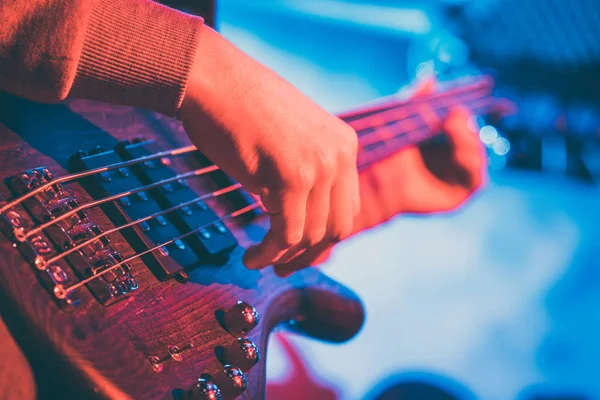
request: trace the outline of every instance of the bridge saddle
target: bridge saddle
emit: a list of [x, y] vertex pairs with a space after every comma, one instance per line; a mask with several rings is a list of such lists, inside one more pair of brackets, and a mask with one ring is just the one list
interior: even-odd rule
[[[91, 221], [85, 210], [74, 211], [81, 204], [61, 184], [57, 183], [26, 199], [22, 203], [3, 214], [2, 226], [6, 235], [15, 239], [15, 246], [35, 267], [45, 287], [57, 297], [60, 305], [76, 305], [80, 301], [76, 290], [63, 299], [58, 295], [59, 291], [81, 280], [100, 274], [98, 278], [89, 281], [86, 285], [95, 297], [104, 305], [109, 305], [121, 299], [138, 288], [138, 283], [130, 273], [129, 266], [125, 264], [107, 273], [102, 272], [121, 260], [121, 256], [111, 245], [107, 237], [92, 240], [102, 233], [102, 229]], [[41, 167], [23, 172], [10, 181], [9, 186], [16, 195], [23, 195], [53, 181], [54, 177], [47, 168]], [[65, 214], [69, 216], [48, 226], [42, 231], [32, 235], [26, 235], [41, 224], [48, 223]], [[85, 242], [88, 243], [75, 251], [67, 252]], [[60, 255], [65, 252], [65, 256]]]

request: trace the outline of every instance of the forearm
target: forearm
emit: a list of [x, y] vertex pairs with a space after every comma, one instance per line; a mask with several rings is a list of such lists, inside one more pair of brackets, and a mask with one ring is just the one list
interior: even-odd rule
[[84, 98], [144, 108], [173, 116], [181, 104], [185, 90], [191, 65], [199, 46], [203, 23], [201, 18], [181, 13], [148, 0], [6, 0], [0, 3], [0, 20], [4, 24], [0, 30], [0, 90], [39, 102], [55, 102], [70, 97]]

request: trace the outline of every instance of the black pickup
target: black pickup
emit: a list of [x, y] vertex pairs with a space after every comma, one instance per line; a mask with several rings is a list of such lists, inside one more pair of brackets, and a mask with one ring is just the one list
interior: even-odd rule
[[[81, 180], [83, 185], [96, 200], [114, 196], [119, 198], [102, 205], [103, 210], [116, 226], [130, 225], [120, 231], [136, 253], [145, 252], [163, 243], [172, 242], [140, 257], [160, 280], [179, 275], [185, 277], [185, 271], [207, 264], [214, 265], [225, 260], [229, 251], [237, 245], [237, 241], [224, 224], [220, 223], [217, 215], [201, 200], [194, 201], [200, 196], [188, 186], [185, 180], [173, 179], [168, 183], [160, 184], [160, 181], [177, 176], [177, 172], [157, 159], [107, 171]], [[101, 149], [90, 152], [90, 154], [82, 153], [72, 159], [73, 168], [80, 171], [94, 169], [153, 154], [162, 150], [153, 141], [132, 144], [123, 143], [114, 150], [105, 151]], [[189, 232], [206, 225], [206, 228], [191, 234]], [[145, 186], [153, 186], [145, 190], [139, 190]], [[125, 196], [119, 194], [133, 192]]]
[[[182, 234], [186, 233], [204, 226], [199, 233], [188, 236], [187, 240], [200, 257], [205, 257], [213, 263], [227, 253], [238, 244], [236, 239], [227, 227], [219, 221], [217, 214], [201, 201], [197, 201], [194, 206], [184, 207], [177, 212], [171, 213], [168, 216]], [[179, 179], [148, 191], [164, 210], [184, 203], [188, 203], [197, 199], [200, 195], [190, 188], [186, 179]], [[170, 159], [160, 159], [133, 165], [131, 169], [144, 185], [148, 185], [173, 178], [187, 170], [180, 173], [171, 167]], [[138, 143], [124, 144], [117, 147], [117, 151], [123, 159], [128, 160], [147, 156], [166, 150], [153, 141], [143, 141]]]
[[[200, 265], [200, 259], [183, 240], [176, 241], [160, 248], [141, 257], [158, 279], [164, 279], [178, 274], [180, 271]], [[128, 241], [135, 252], [140, 253], [181, 235], [171, 221], [168, 214], [149, 219], [119, 231]], [[163, 211], [155, 200], [144, 190], [127, 196], [120, 197], [117, 201], [107, 203], [102, 206], [103, 210], [111, 220], [115, 226], [122, 226], [126, 224]], [[94, 199], [101, 199], [140, 188], [143, 184], [129, 168], [119, 168], [95, 175], [82, 180], [82, 184]], [[89, 155], [81, 153], [73, 161], [74, 167], [79, 170], [88, 170], [118, 163], [123, 161], [114, 150], [108, 151], [98, 151]]]

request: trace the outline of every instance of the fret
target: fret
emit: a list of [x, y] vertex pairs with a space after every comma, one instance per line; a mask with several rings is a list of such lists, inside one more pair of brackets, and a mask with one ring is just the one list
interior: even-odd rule
[[[386, 109], [377, 114], [371, 114], [360, 119], [350, 121], [349, 124], [356, 130], [359, 137], [368, 135], [367, 129], [371, 132], [384, 125], [402, 121], [414, 115], [418, 115], [424, 110], [418, 108], [423, 104], [427, 104], [437, 112], [448, 112], [443, 110], [455, 105], [462, 104], [485, 97], [489, 96], [489, 91], [480, 89], [476, 91], [467, 91], [451, 95], [443, 93], [443, 97], [437, 96], [430, 99], [429, 96], [417, 99], [413, 102], [407, 103], [405, 101], [397, 103], [396, 107]], [[375, 123], [382, 120], [383, 122]]]
[[[420, 143], [439, 135], [439, 132], [430, 130], [425, 127], [417, 127], [411, 130], [404, 130], [400, 132], [392, 139], [386, 142], [378, 142], [371, 146], [363, 147], [359, 149], [357, 160], [357, 166], [359, 170], [364, 169], [377, 162], [396, 153], [406, 147]], [[467, 104], [474, 114], [478, 114], [487, 113], [491, 105], [494, 104], [493, 99], [484, 99], [483, 101], [470, 103]]]
[[381, 126], [379, 127], [369, 128], [368, 132], [362, 131], [359, 135], [359, 144], [362, 148], [373, 144], [380, 143], [393, 138], [395, 136], [404, 131], [410, 131], [420, 125], [420, 119], [418, 113], [414, 113], [403, 119], [389, 123], [388, 125]]
[[359, 139], [358, 168], [363, 169], [376, 162], [391, 155], [408, 146], [419, 144], [440, 134], [439, 129], [443, 120], [452, 107], [459, 105], [470, 109], [475, 113], [489, 113], [489, 109], [495, 102], [489, 98], [491, 87], [484, 85], [473, 84], [467, 88], [455, 88], [449, 91], [421, 97], [412, 101], [402, 100], [382, 106], [375, 110], [371, 109], [365, 114], [355, 113], [347, 120], [357, 131]]
[[473, 92], [479, 90], [483, 90], [489, 93], [493, 85], [492, 77], [485, 76], [469, 76], [456, 79], [450, 82], [440, 82], [436, 85], [438, 90], [434, 93], [409, 99], [409, 96], [395, 95], [389, 96], [385, 98], [377, 100], [377, 103], [360, 106], [353, 110], [337, 116], [347, 122], [359, 120], [374, 114], [379, 114], [388, 110], [404, 105], [416, 104], [421, 101], [427, 101], [431, 102], [440, 97], [446, 97], [459, 95], [461, 93]]

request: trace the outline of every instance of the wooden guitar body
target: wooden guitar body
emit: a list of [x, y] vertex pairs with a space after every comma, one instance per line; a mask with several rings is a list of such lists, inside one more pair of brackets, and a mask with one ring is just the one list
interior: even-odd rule
[[[80, 100], [58, 105], [40, 105], [2, 94], [0, 106], [0, 314], [32, 366], [40, 398], [181, 399], [218, 399], [214, 385], [218, 385], [222, 399], [244, 398], [263, 399], [265, 394], [265, 366], [267, 338], [277, 325], [327, 341], [342, 342], [359, 332], [364, 320], [364, 307], [353, 293], [311, 267], [284, 279], [276, 276], [272, 268], [254, 272], [241, 264], [243, 249], [262, 240], [269, 222], [255, 200], [190, 145], [178, 121], [145, 111]], [[357, 162], [360, 171], [406, 147], [437, 137], [438, 122], [458, 103], [479, 114], [488, 114], [495, 104], [489, 97], [493, 82], [487, 77], [467, 77], [448, 84], [443, 91], [408, 101], [396, 98], [341, 116], [358, 132], [360, 147]], [[23, 382], [5, 382], [0, 375], [0, 389]]]
[[[241, 398], [264, 399], [266, 347], [269, 334], [278, 324], [323, 340], [338, 342], [347, 340], [357, 333], [364, 321], [364, 311], [358, 297], [312, 267], [284, 279], [277, 277], [271, 268], [259, 271], [247, 270], [241, 263], [243, 248], [258, 242], [266, 231], [268, 220], [262, 215], [233, 219], [225, 223], [239, 244], [216, 257], [202, 257], [172, 277], [153, 270], [143, 258], [133, 259], [127, 266], [138, 287], [107, 306], [84, 285], [75, 290], [79, 304], [70, 305], [60, 301], [39, 275], [44, 274], [24, 252], [22, 245], [11, 233], [8, 212], [12, 210], [32, 224], [29, 229], [45, 221], [35, 222], [35, 212], [19, 204], [3, 213], [4, 225], [0, 239], [0, 312], [33, 368], [40, 398], [97, 399], [157, 399], [190, 398], [188, 393], [202, 375], [222, 376], [225, 363], [241, 369], [247, 377], [247, 387]], [[41, 105], [3, 95], [0, 99], [0, 206], [16, 198], [13, 178], [39, 167], [46, 167], [56, 178], [73, 172], [73, 156], [79, 151], [111, 152], [122, 141], [142, 137], [164, 150], [189, 146], [187, 138], [176, 121], [144, 111], [79, 100], [59, 105]], [[262, 354], [255, 366], [235, 365], [240, 348], [233, 324], [243, 315], [234, 308], [238, 301], [246, 302], [257, 310], [261, 320], [247, 335]], [[110, 204], [86, 209], [87, 218], [104, 232], [126, 222], [111, 214]], [[78, 181], [63, 184], [63, 188], [82, 205], [93, 201], [93, 188], [99, 180], [85, 186]], [[111, 247], [125, 258], [140, 251], [139, 246], [118, 232], [107, 236]], [[205, 202], [218, 216], [233, 210], [232, 203], [220, 198]], [[198, 167], [187, 163], [192, 153], [174, 158], [173, 170], [182, 173]], [[203, 177], [187, 179], [189, 186], [201, 196], [213, 182], [203, 182]], [[238, 397], [232, 380], [230, 388], [220, 385], [223, 398]], [[170, 259], [175, 249], [171, 244], [169, 254], [154, 250], [148, 254], [156, 258]], [[67, 273], [74, 282], [90, 276], [72, 269]], [[120, 179], [117, 170], [112, 170], [112, 180]], [[55, 253], [65, 249], [51, 243]], [[0, 382], [0, 385], [17, 385], [21, 382]]]

